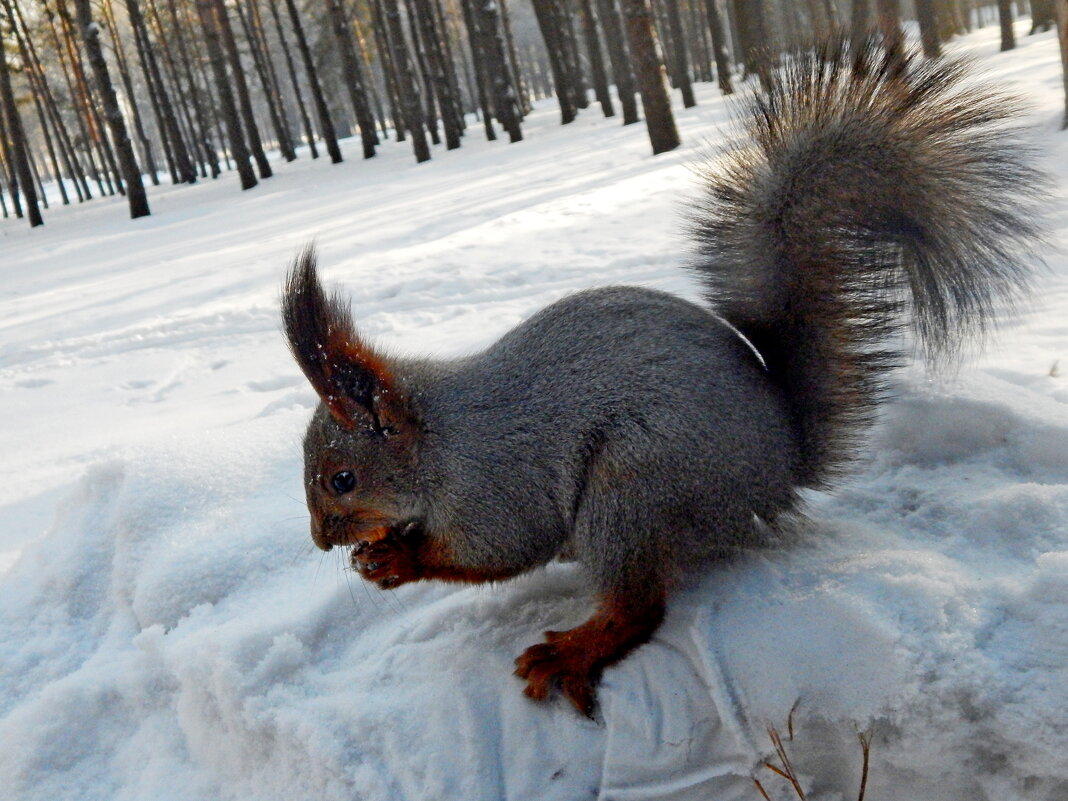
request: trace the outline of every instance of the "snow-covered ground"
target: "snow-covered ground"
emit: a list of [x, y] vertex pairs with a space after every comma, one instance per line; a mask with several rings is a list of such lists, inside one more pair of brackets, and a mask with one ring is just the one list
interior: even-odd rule
[[[798, 549], [752, 556], [720, 569], [676, 600], [657, 638], [604, 676], [601, 721], [582, 720], [563, 704], [539, 705], [522, 698], [511, 660], [546, 629], [574, 625], [589, 613], [590, 595], [572, 566], [556, 566], [486, 589], [420, 585], [379, 593], [310, 547], [300, 479], [299, 439], [315, 400], [281, 342], [276, 306], [282, 271], [302, 244], [317, 239], [326, 278], [343, 286], [365, 331], [396, 350], [447, 355], [478, 349], [551, 300], [585, 286], [635, 282], [696, 296], [680, 265], [687, 255], [678, 210], [696, 186], [689, 165], [725, 135], [729, 114], [713, 86], [703, 85], [698, 108], [677, 112], [685, 147], [653, 159], [643, 127], [602, 119], [594, 106], [566, 128], [549, 102], [527, 120], [523, 144], [490, 143], [472, 126], [461, 149], [416, 167], [407, 144], [388, 143], [366, 164], [350, 141], [344, 165], [301, 159], [249, 193], [240, 193], [233, 175], [195, 186], [151, 190], [152, 217], [130, 222], [121, 198], [50, 211], [44, 230], [11, 220], [0, 223], [0, 417], [3, 426], [0, 513], [0, 786], [10, 799], [449, 799], [655, 799], [760, 800], [751, 776], [785, 799], [786, 783], [758, 763], [770, 753], [767, 724], [781, 728], [797, 703], [791, 755], [813, 799], [855, 798], [861, 762], [857, 731], [873, 733], [869, 798], [891, 800], [1068, 799], [1068, 258], [1054, 252], [1031, 309], [1004, 327], [992, 349], [948, 378], [905, 369], [856, 476], [835, 494], [813, 497], [814, 532]], [[998, 55], [994, 26], [959, 41], [999, 80], [1032, 98], [1034, 139], [1061, 187], [1068, 185], [1068, 134], [1059, 131], [1062, 76], [1053, 34], [1029, 37], [1021, 20], [1018, 50]], [[1051, 206], [1054, 246], [1068, 246], [1068, 211], [1062, 188]]]

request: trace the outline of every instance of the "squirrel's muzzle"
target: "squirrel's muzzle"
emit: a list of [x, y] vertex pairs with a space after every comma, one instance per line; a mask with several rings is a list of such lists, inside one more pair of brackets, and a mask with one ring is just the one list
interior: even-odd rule
[[345, 546], [375, 543], [389, 536], [395, 527], [384, 523], [379, 519], [368, 519], [358, 515], [347, 516], [317, 515], [313, 512], [311, 517], [310, 534], [316, 546], [325, 551], [329, 551], [335, 546]]

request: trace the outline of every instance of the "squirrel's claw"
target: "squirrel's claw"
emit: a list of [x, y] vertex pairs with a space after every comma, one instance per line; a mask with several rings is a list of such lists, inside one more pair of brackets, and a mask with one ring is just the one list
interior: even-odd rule
[[402, 542], [390, 537], [371, 543], [362, 540], [354, 546], [351, 556], [351, 566], [366, 580], [371, 581], [382, 589], [391, 589], [420, 577], [413, 548], [407, 543]]
[[530, 647], [515, 661], [516, 667], [515, 674], [528, 682], [523, 694], [534, 700], [542, 701], [559, 692], [572, 703], [580, 714], [592, 719], [596, 708], [596, 687], [601, 673], [585, 656], [573, 648], [561, 647], [553, 643], [542, 643]]

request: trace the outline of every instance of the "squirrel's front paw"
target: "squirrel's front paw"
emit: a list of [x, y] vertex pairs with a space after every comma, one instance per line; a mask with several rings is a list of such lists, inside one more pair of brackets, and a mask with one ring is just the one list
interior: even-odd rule
[[354, 547], [351, 557], [352, 567], [365, 579], [373, 582], [381, 589], [391, 589], [405, 583], [419, 579], [420, 575], [413, 544], [395, 536], [391, 535], [374, 542], [361, 541]]

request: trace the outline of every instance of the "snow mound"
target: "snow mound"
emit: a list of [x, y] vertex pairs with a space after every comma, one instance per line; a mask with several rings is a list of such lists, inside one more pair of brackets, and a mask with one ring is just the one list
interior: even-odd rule
[[82, 797], [79, 786], [102, 798], [551, 799], [750, 798], [770, 723], [782, 728], [796, 703], [798, 769], [809, 759], [830, 793], [855, 785], [860, 759], [853, 729], [872, 730], [874, 798], [1057, 797], [1068, 781], [1063, 755], [1068, 687], [1068, 480], [1064, 463], [1043, 459], [1050, 443], [1068, 442], [1068, 421], [1060, 408], [1031, 414], [956, 390], [952, 395], [907, 390], [874, 437], [868, 469], [844, 493], [811, 498], [815, 522], [801, 545], [724, 564], [678, 597], [656, 639], [606, 674], [599, 721], [580, 719], [568, 706], [530, 703], [511, 673], [512, 659], [544, 629], [572, 626], [589, 613], [591, 596], [577, 567], [559, 564], [519, 580], [481, 589], [419, 585], [381, 594], [343, 571], [332, 555], [312, 556], [301, 509], [297, 447], [307, 408], [301, 403], [254, 419], [210, 439], [187, 437], [91, 468], [47, 536], [29, 545], [1, 585], [0, 662], [0, 767], [16, 799]]

